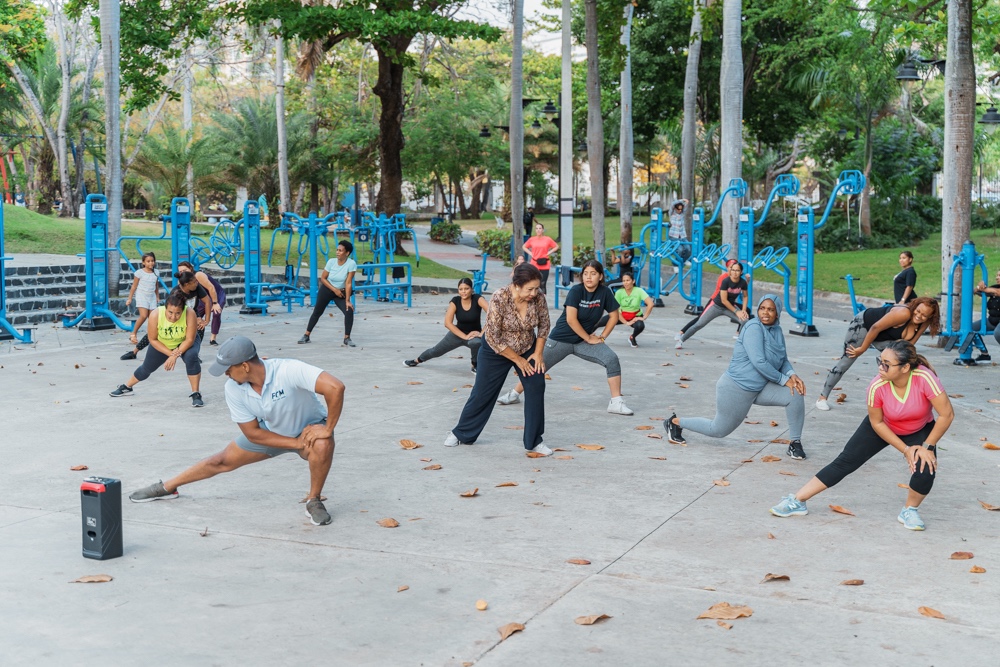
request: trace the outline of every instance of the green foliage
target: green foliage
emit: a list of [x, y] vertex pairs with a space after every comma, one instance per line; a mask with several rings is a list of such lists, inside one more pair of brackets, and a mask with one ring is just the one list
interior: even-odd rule
[[578, 267], [583, 265], [583, 263], [591, 259], [595, 259], [596, 255], [592, 245], [578, 244], [574, 246], [573, 259], [573, 265]]
[[[4, 60], [11, 58], [19, 60], [32, 54], [46, 42], [44, 11], [35, 3], [30, 0], [4, 0], [0, 5], [0, 57]], [[11, 84], [6, 77], [6, 67], [0, 70], [0, 88]]]
[[477, 246], [482, 251], [492, 257], [503, 259], [505, 265], [510, 265], [510, 256], [511, 232], [507, 230], [491, 229], [477, 231], [476, 238]]
[[[167, 209], [173, 197], [187, 196], [186, 169], [191, 164], [194, 177], [195, 191], [200, 193], [225, 184], [221, 179], [229, 165], [223, 154], [210, 138], [200, 138], [189, 142], [185, 133], [173, 124], [164, 124], [159, 133], [148, 136], [132, 169], [133, 173], [151, 182], [151, 189], [159, 193], [157, 198], [165, 199]], [[147, 197], [148, 202], [155, 203], [153, 198]]]
[[462, 229], [457, 223], [445, 221], [432, 225], [429, 235], [431, 239], [440, 242], [452, 244], [456, 244], [460, 242], [462, 235]]

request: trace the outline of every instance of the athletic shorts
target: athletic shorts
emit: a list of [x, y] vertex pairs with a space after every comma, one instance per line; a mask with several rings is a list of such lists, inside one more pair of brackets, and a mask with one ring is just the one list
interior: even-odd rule
[[136, 294], [134, 298], [134, 303], [136, 308], [143, 308], [151, 311], [157, 309], [158, 307], [155, 294], [151, 295], [146, 295]]
[[[274, 457], [284, 454], [298, 453], [297, 450], [273, 447], [252, 443], [241, 431], [235, 439], [236, 445], [245, 451], [264, 454], [270, 457]], [[261, 429], [268, 430], [263, 422], [258, 422]], [[325, 420], [317, 423], [325, 425]]]

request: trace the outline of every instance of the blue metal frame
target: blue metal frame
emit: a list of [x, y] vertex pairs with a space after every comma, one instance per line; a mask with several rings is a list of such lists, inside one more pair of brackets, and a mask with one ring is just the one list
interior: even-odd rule
[[171, 240], [171, 284], [166, 283], [161, 276], [158, 281], [165, 291], [169, 292], [172, 286], [176, 286], [176, 279], [172, 279], [173, 274], [177, 273], [179, 261], [191, 261], [191, 211], [187, 198], [172, 198], [170, 214], [158, 216], [163, 225], [161, 234], [157, 236], [140, 236], [136, 235], [122, 236], [118, 239], [117, 248], [120, 255], [127, 263], [133, 273], [141, 267], [130, 260], [122, 248], [122, 241], [134, 240], [137, 258], [143, 254], [141, 247], [142, 242], [156, 240]]
[[[355, 283], [355, 292], [360, 292], [364, 298], [372, 298], [384, 302], [404, 302], [404, 293], [407, 306], [412, 302], [412, 267], [405, 269], [406, 279], [390, 278], [390, 271], [394, 268], [410, 264], [396, 261], [395, 254], [399, 242], [398, 235], [407, 233], [411, 234], [417, 266], [420, 260], [418, 241], [415, 230], [407, 226], [404, 213], [388, 216], [381, 214], [377, 216], [370, 212], [364, 214], [363, 219], [367, 223], [358, 229], [358, 233], [360, 241], [367, 241], [375, 261], [359, 265], [358, 269], [364, 279], [363, 283]], [[374, 282], [376, 269], [378, 273], [378, 282]], [[355, 296], [352, 292], [352, 303]]]
[[[982, 337], [988, 333], [988, 322], [987, 299], [981, 299], [980, 330], [973, 329], [973, 301], [975, 297], [975, 271], [978, 266], [981, 272], [981, 280], [989, 285], [984, 255], [976, 253], [975, 245], [970, 241], [964, 242], [960, 254], [954, 256], [948, 282], [947, 307], [945, 312], [946, 330], [941, 334], [946, 337], [945, 350], [949, 351], [958, 346], [960, 356], [953, 361], [954, 365], [969, 366], [976, 366], [976, 361], [972, 359], [972, 347], [978, 348], [981, 353], [986, 354], [987, 350]], [[955, 277], [955, 273], [960, 267], [962, 271], [960, 324], [958, 332], [952, 329], [952, 320]]]
[[[761, 266], [777, 271], [782, 276], [789, 271], [782, 261], [789, 252], [788, 248], [778, 249], [768, 247], [769, 253], [754, 256], [754, 230], [765, 222], [776, 197], [797, 196], [800, 186], [798, 178], [790, 174], [783, 174], [778, 176], [769, 194], [759, 219], [755, 218], [753, 207], [740, 208], [737, 241], [737, 259], [743, 264], [744, 276], [748, 284], [747, 309], [755, 303], [753, 292], [753, 270]], [[774, 260], [776, 253], [784, 251], [779, 260]]]
[[290, 313], [293, 303], [304, 307], [306, 293], [298, 287], [294, 280], [284, 283], [270, 283], [263, 280], [261, 265], [260, 220], [260, 206], [257, 201], [249, 200], [244, 203], [244, 216], [237, 229], [242, 225], [245, 245], [243, 249], [244, 271], [245, 301], [240, 314], [267, 314], [269, 302], [280, 301]]
[[4, 203], [0, 197], [0, 341], [17, 340], [23, 343], [32, 343], [32, 328], [23, 328], [19, 331], [8, 321], [7, 316], [6, 283], [5, 262], [14, 259], [5, 255], [4, 246]]
[[487, 261], [489, 256], [486, 252], [482, 252], [482, 267], [479, 269], [469, 269], [469, 271], [472, 275], [473, 287], [473, 292], [480, 295], [487, 289], [489, 284], [486, 277]]
[[117, 248], [108, 248], [108, 238], [107, 201], [104, 195], [91, 194], [86, 197], [85, 210], [85, 252], [81, 255], [85, 258], [86, 276], [85, 310], [74, 318], [64, 317], [63, 324], [67, 327], [79, 326], [81, 331], [91, 331], [111, 329], [116, 326], [126, 331], [132, 331], [134, 325], [124, 323], [109, 307], [108, 271], [109, 253]]

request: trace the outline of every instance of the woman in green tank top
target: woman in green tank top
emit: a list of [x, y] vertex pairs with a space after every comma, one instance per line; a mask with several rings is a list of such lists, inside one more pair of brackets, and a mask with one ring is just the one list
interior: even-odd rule
[[197, 335], [197, 318], [194, 310], [186, 306], [187, 295], [176, 289], [167, 298], [165, 305], [151, 312], [148, 321], [148, 327], [150, 348], [143, 363], [133, 374], [129, 380], [110, 393], [111, 397], [120, 397], [132, 394], [134, 386], [145, 379], [162, 365], [167, 372], [173, 370], [179, 358], [183, 360], [192, 390], [191, 398], [193, 407], [200, 407], [204, 405], [199, 389], [200, 384], [201, 364], [199, 357], [201, 339]]

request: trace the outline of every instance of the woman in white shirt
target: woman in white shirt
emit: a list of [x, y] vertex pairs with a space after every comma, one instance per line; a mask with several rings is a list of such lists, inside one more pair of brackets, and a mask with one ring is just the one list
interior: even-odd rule
[[299, 345], [309, 343], [311, 333], [322, 315], [331, 301], [338, 307], [345, 317], [345, 332], [342, 346], [356, 347], [350, 337], [354, 319], [354, 310], [351, 298], [354, 277], [357, 269], [357, 263], [350, 257], [354, 247], [348, 240], [341, 240], [336, 249], [336, 257], [328, 261], [320, 277], [320, 285], [314, 309], [304, 334], [298, 341]]

